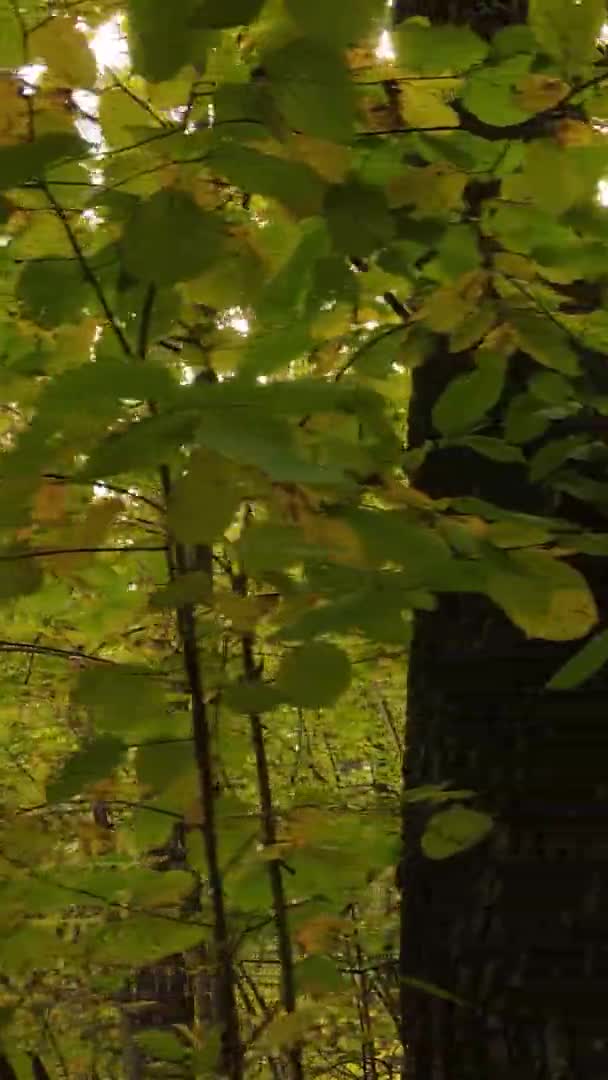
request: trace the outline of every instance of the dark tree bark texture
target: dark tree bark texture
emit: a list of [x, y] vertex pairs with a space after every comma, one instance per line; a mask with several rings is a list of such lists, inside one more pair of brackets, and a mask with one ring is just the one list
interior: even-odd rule
[[[423, 857], [419, 841], [426, 819], [417, 806], [405, 809], [401, 970], [406, 1052], [403, 1076], [415, 1080], [608, 1080], [608, 921], [608, 726], [606, 720], [607, 672], [569, 693], [547, 692], [546, 682], [578, 646], [526, 639], [493, 605], [477, 597], [451, 595], [441, 598], [436, 613], [417, 615], [410, 665], [405, 772], [405, 787], [441, 782], [479, 792], [475, 805], [494, 814], [497, 826], [488, 840], [468, 853], [438, 862]], [[474, 494], [505, 507], [530, 512], [554, 511], [543, 492], [529, 488], [524, 468], [492, 464], [462, 449], [432, 453], [416, 476], [415, 485], [434, 496]], [[526, 17], [522, 3], [397, 0], [397, 18], [423, 13], [437, 19], [466, 22], [484, 34]], [[416, 447], [432, 436], [431, 407], [454, 372], [455, 358], [438, 346], [436, 354], [415, 372], [409, 443]], [[578, 561], [594, 592], [602, 620], [608, 608], [608, 572], [605, 559]], [[606, 529], [606, 521], [583, 520], [577, 505], [560, 505], [559, 512], [584, 525]], [[416, 987], [416, 979], [441, 988], [467, 1003], [460, 1005]]]

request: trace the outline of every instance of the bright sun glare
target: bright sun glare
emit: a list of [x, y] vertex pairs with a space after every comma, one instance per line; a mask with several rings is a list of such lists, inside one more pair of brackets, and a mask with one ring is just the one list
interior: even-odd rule
[[129, 64], [129, 54], [127, 41], [120, 15], [115, 15], [106, 22], [100, 25], [90, 38], [90, 44], [96, 58], [98, 69], [102, 72], [106, 67], [118, 71], [126, 69]]

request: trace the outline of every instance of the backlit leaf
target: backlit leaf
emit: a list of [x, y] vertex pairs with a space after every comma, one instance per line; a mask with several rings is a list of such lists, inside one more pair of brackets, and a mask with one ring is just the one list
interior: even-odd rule
[[379, 33], [384, 14], [385, 6], [384, 0], [352, 0], [348, 3], [344, 3], [340, 0], [330, 0], [323, 4], [308, 3], [307, 0], [286, 0], [286, 8], [304, 33], [309, 36], [324, 41], [331, 40], [342, 45], [354, 45], [372, 32]]
[[597, 44], [605, 17], [605, 6], [602, 0], [530, 0], [529, 6], [528, 21], [542, 50], [553, 59], [558, 61], [567, 77], [584, 72], [597, 54]]
[[48, 20], [29, 36], [30, 60], [42, 60], [47, 66], [54, 78], [62, 85], [77, 88], [89, 88], [94, 85], [97, 74], [95, 57], [88, 44], [84, 34], [72, 19], [59, 16]]
[[481, 62], [487, 54], [488, 46], [475, 32], [467, 27], [459, 27], [451, 25], [437, 26], [423, 25], [416, 19], [410, 19], [403, 24], [395, 35], [395, 41], [399, 59], [409, 70], [438, 75], [463, 72]]
[[512, 551], [501, 566], [493, 567], [489, 575], [488, 594], [506, 613], [513, 622], [530, 638], [543, 638], [554, 641], [566, 641], [586, 636], [598, 621], [597, 606], [588, 585], [580, 572], [573, 567], [543, 552], [527, 551]]
[[230, 524], [240, 504], [241, 496], [235, 482], [234, 470], [226, 460], [208, 451], [197, 450], [190, 457], [186, 471], [174, 482], [168, 512], [169, 524], [178, 540], [187, 543], [210, 544], [223, 535]]
[[122, 256], [125, 269], [141, 280], [156, 285], [167, 285], [192, 279], [212, 265], [221, 253], [223, 241], [221, 223], [211, 213], [201, 210], [191, 198], [183, 192], [167, 189], [154, 194], [150, 199], [141, 202], [124, 230], [122, 241]]
[[422, 850], [427, 857], [433, 859], [445, 859], [466, 851], [486, 838], [493, 828], [493, 819], [486, 814], [463, 806], [455, 806], [434, 814], [427, 825], [421, 840]]
[[262, 62], [267, 73], [276, 103], [289, 127], [296, 131], [339, 142], [350, 138], [355, 120], [354, 92], [342, 54], [325, 42], [300, 39], [264, 56]]
[[237, 26], [253, 21], [259, 13], [265, 0], [202, 0], [202, 4], [199, 0], [190, 20], [192, 25], [214, 29], [220, 29]]

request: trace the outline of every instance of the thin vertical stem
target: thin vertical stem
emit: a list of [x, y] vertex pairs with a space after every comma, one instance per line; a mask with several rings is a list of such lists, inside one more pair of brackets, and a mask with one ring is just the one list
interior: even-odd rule
[[[292, 944], [287, 913], [287, 905], [282, 872], [278, 858], [274, 857], [267, 863], [277, 941], [281, 978], [281, 1001], [286, 1013], [296, 1013], [297, 1001]], [[264, 728], [259, 714], [250, 714], [250, 721], [252, 745], [255, 757], [262, 837], [265, 847], [272, 849], [276, 847], [277, 839], [276, 822], [264, 735]], [[258, 676], [253, 651], [253, 635], [245, 635], [242, 640], [243, 667], [247, 680], [254, 681]], [[287, 1057], [291, 1080], [303, 1080], [304, 1075], [301, 1044], [296, 1044], [289, 1049]]]

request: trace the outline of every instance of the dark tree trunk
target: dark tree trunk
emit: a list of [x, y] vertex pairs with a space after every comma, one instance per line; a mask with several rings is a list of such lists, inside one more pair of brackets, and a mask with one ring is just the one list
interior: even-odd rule
[[[478, 597], [444, 595], [436, 612], [418, 616], [410, 662], [405, 786], [442, 782], [479, 792], [478, 804], [493, 813], [498, 824], [491, 838], [478, 848], [441, 862], [424, 858], [418, 841], [426, 820], [415, 807], [405, 812], [404, 828], [402, 974], [407, 1080], [605, 1080], [608, 1076], [608, 1022], [605, 991], [608, 986], [608, 927], [602, 914], [608, 895], [608, 729], [605, 716], [608, 675], [602, 673], [576, 691], [561, 694], [544, 690], [546, 682], [577, 646], [527, 639], [490, 603]], [[508, 508], [542, 512], [543, 494], [528, 487], [524, 469], [495, 465], [464, 450], [433, 452], [417, 476], [416, 484], [434, 496], [472, 493]], [[455, 358], [439, 350], [416, 374], [410, 428], [412, 445], [419, 445], [430, 433], [430, 407], [454, 371]], [[601, 613], [608, 604], [608, 570], [604, 559], [578, 562], [594, 590]], [[435, 985], [469, 1003], [462, 1007], [413, 987], [411, 979]]]
[[[405, 810], [404, 839], [401, 968], [405, 1055], [403, 1076], [418, 1080], [608, 1080], [608, 924], [603, 913], [608, 899], [608, 726], [606, 722], [607, 672], [569, 693], [546, 692], [545, 683], [578, 646], [526, 639], [493, 605], [475, 596], [443, 596], [435, 613], [417, 616], [410, 663], [405, 786], [442, 782], [479, 792], [476, 805], [494, 814], [497, 824], [491, 838], [467, 853], [439, 862], [423, 857], [419, 841], [426, 819], [416, 806]], [[506, 507], [536, 513], [551, 510], [542, 492], [530, 489], [523, 469], [495, 465], [462, 450], [432, 453], [416, 477], [416, 486], [435, 496], [472, 493]], [[484, 34], [506, 22], [525, 18], [521, 3], [397, 0], [398, 18], [418, 14], [465, 21]], [[435, 355], [416, 371], [410, 423], [411, 445], [419, 445], [432, 434], [431, 406], [454, 371], [456, 357], [443, 354], [440, 344]], [[578, 561], [594, 592], [602, 617], [608, 607], [608, 569], [605, 559]], [[435, 985], [467, 1003], [463, 1006], [419, 988], [416, 981]], [[576, 522], [578, 508], [560, 507]]]

